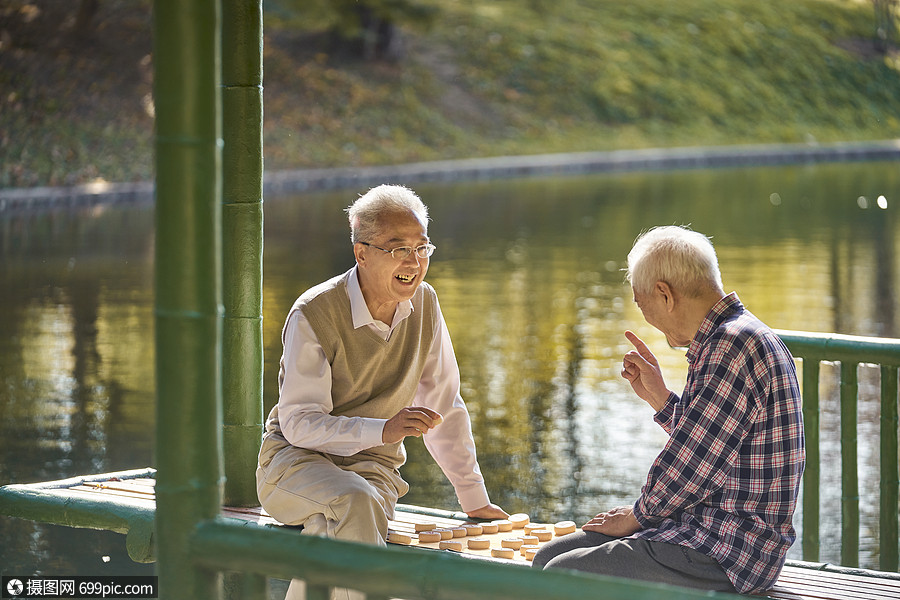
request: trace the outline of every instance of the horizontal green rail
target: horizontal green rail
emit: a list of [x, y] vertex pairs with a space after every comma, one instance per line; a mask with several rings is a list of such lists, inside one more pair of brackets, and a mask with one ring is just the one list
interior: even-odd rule
[[70, 488], [94, 482], [107, 482], [114, 478], [121, 480], [155, 477], [155, 469], [147, 468], [96, 475], [76, 477], [39, 484], [12, 484], [0, 487], [0, 514], [37, 522], [81, 528], [112, 531], [126, 535], [126, 548], [131, 560], [142, 563], [154, 561], [153, 537], [155, 512], [153, 504], [137, 499], [122, 497], [111, 498], [104, 495], [73, 492]]
[[900, 368], [900, 339], [805, 332], [778, 330], [776, 332], [796, 357], [804, 357], [824, 361], [847, 361], [861, 363], [889, 365]]
[[900, 365], [900, 340], [830, 334], [777, 331], [795, 357], [803, 360], [803, 411], [806, 437], [807, 463], [803, 481], [803, 527], [802, 548], [804, 561], [818, 561], [820, 546], [819, 498], [820, 476], [819, 419], [819, 392], [820, 362], [840, 362], [841, 468], [841, 564], [850, 567], [858, 566], [860, 529], [858, 467], [858, 366], [863, 364], [880, 366], [881, 386], [879, 524], [880, 570], [897, 571], [900, 566], [900, 548], [898, 544], [898, 509], [900, 485], [900, 456], [898, 452], [898, 369]]

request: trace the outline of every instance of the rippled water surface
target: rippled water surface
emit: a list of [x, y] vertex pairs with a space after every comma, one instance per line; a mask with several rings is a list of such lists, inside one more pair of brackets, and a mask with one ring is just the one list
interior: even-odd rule
[[[632, 503], [666, 437], [618, 373], [623, 353], [630, 349], [622, 331], [636, 330], [659, 356], [671, 388], [680, 391], [685, 373], [684, 353], [668, 349], [662, 336], [643, 322], [623, 278], [624, 259], [637, 233], [656, 224], [688, 224], [714, 238], [727, 290], [736, 290], [748, 308], [774, 328], [900, 337], [897, 319], [900, 173], [893, 163], [629, 174], [416, 186], [431, 212], [430, 236], [437, 247], [427, 278], [438, 292], [456, 349], [482, 467], [493, 499], [510, 511], [524, 511], [541, 520], [569, 518], [582, 521], [615, 504]], [[154, 390], [153, 307], [153, 208], [148, 204], [0, 215], [0, 484], [30, 482], [153, 465]], [[281, 326], [286, 312], [299, 292], [353, 265], [343, 210], [361, 190], [266, 199], [264, 302], [266, 410], [274, 403]], [[151, 567], [129, 563], [122, 536], [0, 518], [0, 564], [4, 573], [122, 574], [144, 572]], [[878, 427], [877, 372], [861, 369], [859, 457], [862, 519], [861, 566], [877, 567]], [[834, 369], [824, 366], [822, 382], [822, 560], [839, 561], [840, 516], [839, 414]], [[455, 509], [453, 491], [417, 440], [408, 444], [410, 460], [403, 473], [413, 487], [404, 502]]]

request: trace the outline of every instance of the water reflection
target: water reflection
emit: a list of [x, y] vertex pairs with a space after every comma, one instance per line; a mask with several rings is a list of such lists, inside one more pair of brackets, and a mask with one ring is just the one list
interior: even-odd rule
[[[427, 277], [439, 293], [461, 367], [463, 392], [472, 414], [479, 456], [493, 499], [511, 510], [530, 512], [535, 519], [588, 518], [599, 509], [633, 500], [666, 436], [618, 374], [622, 354], [630, 348], [621, 332], [632, 328], [656, 350], [671, 388], [680, 389], [686, 372], [683, 353], [667, 349], [663, 337], [643, 322], [623, 281], [624, 258], [638, 232], [655, 224], [687, 223], [715, 238], [726, 288], [737, 290], [745, 304], [772, 327], [897, 337], [897, 197], [899, 173], [892, 163], [673, 172], [416, 186], [432, 212], [431, 236], [438, 249]], [[130, 206], [0, 217], [0, 483], [43, 480], [153, 465], [152, 207]], [[343, 192], [267, 200], [264, 299], [266, 409], [274, 403], [281, 328], [286, 311], [300, 291], [350, 267], [352, 256], [342, 210], [360, 189]], [[129, 564], [121, 537], [0, 519], [0, 560], [5, 572], [105, 574], [148, 568]], [[878, 425], [878, 375], [861, 368], [860, 455], [862, 565], [877, 567]], [[840, 526], [839, 410], [835, 368], [822, 368], [822, 560], [838, 561]], [[416, 440], [403, 474], [413, 484], [407, 502], [453, 508], [453, 490]], [[857, 198], [886, 196], [889, 208], [861, 208]]]
[[[133, 206], [127, 209], [96, 209], [0, 217], [0, 410], [0, 483], [28, 482], [144, 466], [152, 464], [152, 429], [154, 422], [152, 323], [152, 209]], [[121, 535], [47, 526], [0, 517], [0, 560], [4, 574], [147, 574], [153, 568], [129, 561]]]

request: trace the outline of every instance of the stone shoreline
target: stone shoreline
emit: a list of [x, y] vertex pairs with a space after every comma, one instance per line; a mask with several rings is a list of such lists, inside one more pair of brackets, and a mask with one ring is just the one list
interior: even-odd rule
[[[533, 176], [568, 175], [654, 170], [761, 166], [861, 161], [900, 160], [900, 139], [852, 143], [692, 147], [512, 156], [424, 162], [389, 166], [291, 170], [268, 172], [264, 175], [264, 196], [347, 188], [360, 190], [383, 183], [413, 184], [423, 182], [452, 182]], [[105, 204], [153, 201], [154, 185], [151, 181], [132, 183], [93, 183], [73, 186], [0, 189], [0, 213]]]

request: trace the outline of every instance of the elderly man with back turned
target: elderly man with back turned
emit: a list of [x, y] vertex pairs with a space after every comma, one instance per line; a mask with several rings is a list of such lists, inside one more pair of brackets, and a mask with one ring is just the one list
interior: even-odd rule
[[623, 372], [636, 394], [657, 411], [654, 418], [670, 437], [652, 466], [638, 500], [630, 507], [621, 507], [596, 515], [576, 534], [558, 538], [539, 551], [533, 565], [542, 568], [568, 568], [703, 589], [752, 593], [766, 590], [775, 584], [795, 535], [792, 520], [805, 459], [800, 395], [792, 356], [778, 337], [743, 306], [735, 293], [724, 294], [715, 251], [706, 236], [681, 227], [658, 227], [640, 236], [628, 256], [628, 276], [636, 303], [647, 322], [665, 334], [670, 347], [687, 347], [688, 372], [685, 389], [680, 397], [666, 388], [657, 359], [632, 331], [625, 334], [636, 350], [625, 354]]
[[[272, 517], [287, 525], [303, 525], [306, 533], [384, 546], [396, 503], [409, 489], [398, 470], [405, 461], [404, 437], [424, 437], [425, 445], [454, 487], [462, 509], [472, 518], [502, 518], [508, 515], [490, 501], [477, 461], [468, 412], [460, 395], [459, 369], [434, 289], [424, 281], [434, 247], [427, 236], [428, 210], [415, 193], [405, 187], [383, 185], [370, 190], [347, 209], [356, 264], [352, 269], [301, 294], [289, 312], [282, 336], [284, 348], [279, 375], [280, 398], [267, 419], [257, 472], [259, 502]], [[288, 591], [288, 598], [300, 597], [302, 586], [295, 580]], [[336, 596], [347, 596], [347, 590], [336, 590]]]

